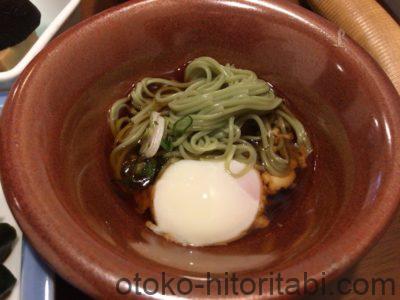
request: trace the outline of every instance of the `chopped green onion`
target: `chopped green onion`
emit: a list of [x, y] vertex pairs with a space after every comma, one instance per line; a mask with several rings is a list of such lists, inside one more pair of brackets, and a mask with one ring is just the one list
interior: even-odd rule
[[134, 170], [134, 174], [136, 175], [140, 175], [142, 174], [145, 167], [145, 162], [139, 162], [137, 163], [136, 164]]
[[144, 177], [153, 178], [154, 178], [155, 174], [156, 174], [158, 165], [156, 160], [154, 159], [149, 159], [151, 160], [146, 160], [146, 162], [141, 175]]
[[165, 150], [169, 152], [172, 151], [173, 147], [171, 138], [168, 135], [168, 137], [162, 140], [161, 143], [161, 147]]
[[188, 115], [176, 121], [173, 127], [173, 134], [178, 137], [179, 136], [183, 135], [188, 129], [191, 125], [192, 125], [193, 121], [192, 117]]

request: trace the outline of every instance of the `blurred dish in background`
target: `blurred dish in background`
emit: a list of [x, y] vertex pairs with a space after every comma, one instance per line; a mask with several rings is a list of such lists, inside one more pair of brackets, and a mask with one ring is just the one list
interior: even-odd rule
[[41, 13], [29, 0], [6, 0], [1, 2], [0, 3], [0, 71], [6, 71], [14, 67], [19, 61], [29, 50], [36, 41], [37, 37], [35, 30], [40, 25]]
[[[21, 48], [16, 52], [24, 54], [17, 57], [17, 62], [14, 60], [13, 64], [16, 63], [11, 69], [4, 71], [0, 70], [0, 90], [6, 91], [10, 88], [12, 84], [23, 70], [29, 63], [57, 33], [69, 17], [74, 11], [80, 2], [80, 0], [59, 0], [55, 1], [51, 0], [31, 0], [32, 4], [37, 8], [41, 15], [40, 25], [36, 29], [37, 39], [36, 41], [34, 36], [30, 37], [26, 44], [22, 45], [18, 44], [17, 46]], [[0, 16], [0, 26], [3, 26], [5, 19]], [[2, 3], [0, 8], [2, 8], [4, 4]], [[9, 2], [8, 0], [3, 3]], [[23, 50], [26, 50], [26, 54]], [[3, 36], [2, 31], [1, 34]]]

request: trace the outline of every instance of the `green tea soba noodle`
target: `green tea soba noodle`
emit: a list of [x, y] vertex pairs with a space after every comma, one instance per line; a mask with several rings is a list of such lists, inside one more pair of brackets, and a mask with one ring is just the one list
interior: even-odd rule
[[184, 72], [184, 82], [159, 78], [145, 78], [136, 83], [128, 96], [115, 102], [110, 110], [109, 117], [110, 126], [114, 137], [114, 146], [110, 158], [116, 179], [121, 179], [122, 164], [131, 157], [147, 159], [161, 158], [167, 163], [182, 159], [205, 160], [224, 160], [226, 171], [230, 172], [230, 161], [235, 160], [244, 163], [245, 167], [233, 176], [241, 176], [253, 167], [279, 177], [284, 176], [293, 169], [293, 160], [304, 159], [312, 150], [308, 135], [300, 121], [291, 113], [280, 98], [276, 96], [272, 88], [252, 71], [235, 68], [231, 65], [222, 65], [210, 57], [200, 57], [189, 63]]

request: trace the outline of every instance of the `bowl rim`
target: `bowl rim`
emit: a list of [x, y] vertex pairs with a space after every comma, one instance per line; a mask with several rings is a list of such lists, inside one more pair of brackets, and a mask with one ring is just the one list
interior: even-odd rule
[[[11, 125], [12, 114], [23, 106], [18, 99], [21, 92], [29, 80], [30, 74], [45, 58], [47, 54], [63, 44], [74, 34], [89, 25], [94, 25], [106, 18], [111, 17], [128, 8], [133, 9], [157, 2], [168, 3], [161, 0], [134, 0], [109, 9], [81, 22], [54, 39], [27, 67], [13, 87], [1, 116], [0, 133], [0, 158], [1, 180], [8, 203], [21, 228], [27, 235], [29, 240], [34, 247], [41, 250], [41, 256], [54, 267], [57, 272], [85, 292], [95, 297], [100, 295], [97, 287], [87, 281], [80, 280], [83, 275], [76, 274], [72, 268], [66, 267], [66, 262], [81, 266], [80, 273], [88, 275], [92, 282], [98, 280], [104, 284], [110, 283], [112, 279], [96, 276], [97, 268], [91, 265], [93, 258], [82, 256], [73, 249], [65, 249], [66, 241], [55, 232], [49, 229], [53, 225], [48, 219], [35, 216], [29, 208], [32, 204], [17, 193], [15, 188], [22, 185], [23, 179], [10, 172], [10, 166], [18, 164], [17, 158], [12, 156], [13, 143], [5, 143], [18, 136]], [[331, 281], [352, 265], [372, 247], [388, 226], [398, 207], [400, 198], [400, 184], [396, 179], [400, 174], [400, 143], [396, 137], [400, 138], [400, 130], [393, 124], [400, 124], [400, 116], [399, 95], [387, 76], [369, 54], [348, 37], [343, 41], [348, 55], [353, 55], [362, 63], [364, 67], [376, 81], [390, 108], [388, 115], [393, 126], [388, 128], [389, 132], [395, 137], [390, 145], [392, 150], [393, 162], [388, 168], [388, 189], [382, 192], [381, 198], [386, 200], [375, 204], [376, 210], [370, 214], [360, 216], [340, 238], [333, 248], [313, 254], [312, 259], [301, 260], [298, 264], [285, 268], [282, 272], [289, 271], [300, 274], [302, 269], [310, 268], [312, 277], [320, 281], [324, 278]], [[334, 43], [340, 30], [336, 25], [314, 13], [288, 1], [270, 0], [265, 1], [255, 0], [232, 0], [236, 3], [250, 5], [260, 11], [267, 9], [277, 11], [306, 24], [330, 41]], [[83, 238], [80, 242], [101, 251], [101, 246], [90, 244], [91, 239], [84, 238], [84, 232], [75, 224], [71, 224], [71, 228], [76, 232], [78, 236]], [[205, 0], [194, 0], [195, 2], [213, 4], [217, 3], [225, 5], [225, 1]], [[373, 224], [368, 224], [368, 232], [363, 229], [371, 216], [376, 217]], [[252, 295], [251, 298], [266, 299], [268, 295]], [[301, 291], [304, 289], [304, 282], [300, 282]], [[350, 248], [344, 246], [350, 243], [354, 246]], [[326, 276], [322, 276], [321, 270], [326, 271]], [[20, 202], [25, 202], [22, 210]], [[28, 219], [23, 214], [30, 214]], [[180, 0], [167, 1], [174, 3]], [[346, 247], [346, 255], [342, 254]], [[230, 296], [226, 299], [237, 298]], [[147, 272], [144, 268], [142, 274]]]

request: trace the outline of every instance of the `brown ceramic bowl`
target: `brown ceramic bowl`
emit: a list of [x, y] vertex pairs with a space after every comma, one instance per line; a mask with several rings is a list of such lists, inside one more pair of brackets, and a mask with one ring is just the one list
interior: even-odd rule
[[[133, 280], [137, 272], [143, 279], [152, 278], [160, 282], [157, 297], [161, 296], [162, 276], [173, 280], [172, 291], [177, 293], [178, 279], [185, 278], [180, 287], [182, 294], [187, 291], [189, 278], [194, 287], [190, 297], [207, 297], [206, 272], [223, 279], [226, 272], [235, 273], [240, 280], [251, 278], [258, 284], [259, 278], [283, 276], [282, 291], [277, 291], [277, 285], [262, 284], [263, 297], [287, 297], [287, 278], [298, 278], [301, 292], [304, 287], [304, 274], [319, 280], [333, 278], [357, 261], [381, 235], [396, 209], [399, 197], [400, 143], [399, 97], [386, 76], [367, 54], [333, 25], [314, 14], [284, 1], [216, 1], [212, 0], [174, 1], [155, 0], [138, 3], [132, 2], [105, 12], [80, 24], [54, 40], [27, 68], [10, 94], [1, 119], [1, 178], [8, 202], [23, 231], [40, 254], [63, 277], [87, 293], [98, 298], [127, 298], [116, 291], [116, 283], [123, 277]], [[174, 69], [191, 59], [205, 55], [255, 71], [285, 95], [311, 133], [315, 150], [309, 168], [301, 175], [297, 186], [273, 212], [271, 225], [226, 246], [187, 248], [165, 241], [145, 228], [143, 218], [132, 209], [132, 203], [119, 197], [112, 184], [108, 163], [111, 137], [107, 125], [107, 111], [113, 101], [126, 93], [132, 83], [146, 75], [159, 75]], [[244, 296], [253, 286], [247, 279], [238, 296]], [[210, 284], [211, 297], [218, 296], [218, 283]], [[228, 297], [236, 297], [231, 284], [227, 286]], [[149, 293], [156, 287], [153, 279], [147, 282]], [[225, 290], [222, 280], [222, 295]]]

